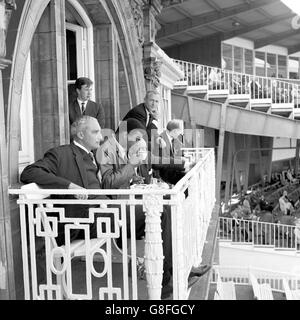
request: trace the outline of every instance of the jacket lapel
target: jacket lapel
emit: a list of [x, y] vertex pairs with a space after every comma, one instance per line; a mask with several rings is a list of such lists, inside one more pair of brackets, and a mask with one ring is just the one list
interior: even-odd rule
[[71, 144], [72, 148], [78, 168], [82, 180], [83, 186], [83, 187], [88, 188], [88, 183], [87, 179], [86, 172], [84, 169], [84, 166], [83, 157], [81, 153], [78, 149], [74, 144]]
[[74, 104], [74, 109], [77, 117], [79, 117], [83, 114], [81, 114], [81, 109], [77, 100], [77, 99], [75, 100], [73, 106]]
[[88, 100], [86, 104], [85, 114], [89, 114], [88, 115], [92, 114], [90, 108], [91, 110], [91, 104], [89, 100]]
[[166, 150], [169, 150], [170, 153], [169, 154], [173, 156], [173, 151], [172, 146], [169, 139], [168, 135], [167, 135], [166, 131], [163, 131], [163, 133], [161, 135], [163, 139], [166, 143]]

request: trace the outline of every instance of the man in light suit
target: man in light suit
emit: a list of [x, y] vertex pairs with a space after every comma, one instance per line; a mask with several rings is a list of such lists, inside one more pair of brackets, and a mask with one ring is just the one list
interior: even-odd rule
[[166, 182], [171, 184], [175, 184], [184, 176], [185, 172], [189, 170], [187, 162], [182, 157], [182, 153], [181, 149], [183, 146], [182, 142], [177, 138], [181, 134], [180, 121], [178, 120], [172, 120], [168, 122], [165, 132], [164, 130], [160, 136], [164, 141], [167, 147], [163, 148], [159, 148], [156, 152], [160, 158], [166, 158], [170, 160], [170, 166], [165, 168], [160, 168], [159, 173], [160, 177]]
[[[36, 183], [41, 187], [47, 189], [101, 189], [101, 176], [99, 172], [99, 165], [95, 160], [91, 152], [98, 148], [102, 139], [101, 129], [98, 122], [95, 118], [88, 116], [82, 116], [75, 121], [71, 127], [72, 143], [53, 148], [46, 152], [43, 158], [26, 167], [22, 173], [20, 179], [24, 183]], [[65, 209], [65, 215], [75, 217], [87, 217], [89, 205], [70, 205], [62, 205]], [[58, 233], [57, 242], [59, 246], [64, 243], [64, 226], [60, 223], [58, 226]], [[106, 199], [106, 196], [100, 196], [81, 194], [77, 194], [75, 198], [83, 200], [88, 199]], [[82, 238], [81, 230], [73, 230], [71, 232], [71, 241], [75, 239]], [[90, 226], [91, 238], [96, 237], [96, 223]], [[74, 198], [73, 194], [70, 196], [64, 195], [60, 198]]]
[[90, 100], [92, 89], [93, 82], [89, 78], [83, 77], [79, 77], [75, 83], [75, 87], [77, 95], [76, 99], [70, 102], [69, 107], [69, 117], [70, 125], [79, 117], [85, 115], [93, 117], [97, 119], [100, 127], [105, 128], [105, 115], [104, 110], [102, 105]]

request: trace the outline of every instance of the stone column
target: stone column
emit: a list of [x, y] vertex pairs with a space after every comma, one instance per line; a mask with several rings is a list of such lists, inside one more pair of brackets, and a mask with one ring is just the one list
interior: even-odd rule
[[144, 37], [144, 54], [143, 59], [144, 71], [146, 90], [157, 90], [160, 84], [160, 80], [161, 72], [160, 74], [161, 61], [156, 57], [155, 52], [156, 50], [154, 46], [156, 33], [159, 28], [159, 25], [156, 20], [156, 16], [161, 12], [162, 6], [159, 0], [145, 0], [143, 8], [143, 15]]
[[164, 258], [163, 253], [161, 221], [161, 214], [163, 210], [162, 200], [162, 196], [158, 195], [150, 195], [146, 194], [148, 195], [144, 195], [144, 209], [146, 217], [145, 222], [145, 270], [147, 283], [148, 293], [148, 298], [151, 300], [160, 300], [161, 296], [162, 281], [163, 275], [163, 266]]
[[298, 139], [297, 138], [296, 143], [295, 159], [295, 171], [294, 171], [296, 176], [298, 175], [299, 171], [299, 154], [300, 144], [300, 140]]
[[113, 26], [110, 24], [105, 24], [101, 25], [94, 26], [95, 42], [94, 46], [95, 48], [95, 84], [96, 100], [102, 100], [100, 101], [104, 108], [105, 112], [105, 126], [108, 128], [112, 128], [116, 129], [119, 123], [120, 117], [119, 88], [118, 56], [118, 47], [116, 37]]
[[38, 25], [31, 44], [32, 87], [35, 148], [35, 158], [41, 158], [44, 152], [52, 147], [68, 143], [69, 139], [69, 127], [68, 108], [67, 85], [66, 56], [65, 16], [65, 2], [58, 0], [52, 0], [45, 10]]
[[11, 62], [0, 57], [0, 300], [4, 300], [15, 299], [15, 287], [14, 276], [13, 255], [13, 251], [11, 237], [11, 232], [10, 209], [8, 195], [8, 153], [6, 140], [5, 123], [4, 103], [3, 94], [2, 71]]
[[13, 10], [17, 8], [14, 0], [0, 0], [0, 300], [4, 300], [15, 299], [15, 286], [14, 273], [12, 240], [11, 232], [10, 211], [8, 195], [8, 154], [6, 136], [6, 131], [4, 105], [3, 85], [2, 76], [2, 72], [11, 62], [5, 59], [6, 51], [6, 37], [9, 21]]

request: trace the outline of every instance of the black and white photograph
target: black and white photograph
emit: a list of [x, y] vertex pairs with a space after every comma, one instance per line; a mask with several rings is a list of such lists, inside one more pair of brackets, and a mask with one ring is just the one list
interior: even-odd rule
[[211, 314], [220, 307], [220, 300], [300, 300], [300, 0], [0, 0], [0, 301], [36, 301], [49, 300], [98, 301], [98, 315], [110, 318], [200, 317], [206, 305]]

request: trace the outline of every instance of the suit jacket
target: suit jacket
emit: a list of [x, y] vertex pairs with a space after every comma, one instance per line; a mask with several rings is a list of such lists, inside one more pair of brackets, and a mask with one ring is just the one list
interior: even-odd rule
[[151, 139], [153, 135], [155, 141], [158, 136], [157, 127], [153, 121], [153, 117], [151, 115], [150, 117], [148, 125], [146, 127], [147, 117], [146, 107], [144, 103], [141, 103], [135, 107], [128, 111], [128, 112], [122, 120], [126, 120], [130, 118], [133, 118], [141, 122], [145, 128], [145, 132], [146, 131], [148, 136], [145, 140], [149, 142], [148, 147], [149, 151], [151, 148]]
[[147, 116], [146, 107], [144, 103], [142, 103], [140, 104], [128, 111], [128, 113], [124, 116], [123, 120], [128, 120], [126, 119], [133, 118], [139, 120], [145, 127], [145, 128], [150, 126], [152, 121], [149, 122], [148, 126], [146, 126], [147, 118]]
[[[97, 103], [90, 100], [86, 103], [86, 108], [84, 114], [93, 117], [97, 119], [102, 129], [103, 128], [105, 127], [105, 113], [102, 105]], [[70, 103], [69, 108], [69, 117], [70, 125], [79, 117], [82, 115], [81, 110], [81, 108], [78, 103], [77, 98]]]
[[158, 170], [159, 176], [166, 182], [172, 184], [176, 184], [184, 175], [184, 163], [182, 160], [181, 147], [182, 149], [183, 145], [178, 138], [174, 140], [174, 151], [168, 137], [166, 131], [163, 131], [160, 137], [166, 142], [166, 147], [164, 148], [159, 147], [155, 153], [163, 164], [167, 162], [170, 165], [152, 165], [153, 168]]
[[24, 183], [29, 183], [34, 182], [44, 188], [51, 189], [67, 189], [70, 183], [72, 182], [87, 189], [88, 183], [86, 173], [84, 168], [83, 155], [79, 148], [72, 143], [70, 144], [57, 147], [46, 152], [43, 159], [39, 160], [25, 168], [21, 175], [21, 181]]
[[131, 180], [135, 174], [134, 167], [128, 163], [128, 159], [125, 151], [117, 141], [115, 138], [108, 138], [98, 149], [96, 155], [97, 162], [100, 164], [100, 168], [102, 177], [102, 185], [104, 189], [125, 189], [129, 188]]
[[174, 139], [173, 145], [174, 147], [174, 151], [173, 149], [169, 138], [167, 134], [167, 132], [166, 130], [162, 132], [160, 136], [166, 143], [166, 147], [164, 148], [160, 148], [161, 152], [160, 156], [165, 156], [180, 157], [182, 156], [181, 148], [183, 148], [183, 146], [182, 142], [178, 139]]
[[[84, 156], [79, 147], [78, 147], [72, 143], [70, 144], [61, 146], [51, 149], [45, 153], [44, 158], [39, 160], [25, 168], [22, 173], [20, 179], [24, 183], [31, 183], [33, 182], [46, 189], [67, 189], [70, 183], [72, 182], [84, 188], [88, 188], [88, 181], [83, 158]], [[66, 212], [66, 216], [85, 216], [88, 206], [74, 205], [64, 205]], [[65, 196], [55, 196], [55, 198], [75, 198], [72, 196], [63, 195]], [[103, 196], [95, 196], [93, 198], [103, 199], [107, 197]]]

